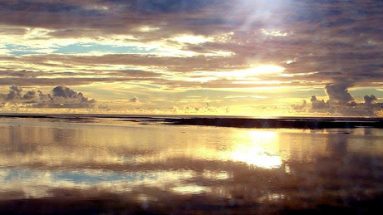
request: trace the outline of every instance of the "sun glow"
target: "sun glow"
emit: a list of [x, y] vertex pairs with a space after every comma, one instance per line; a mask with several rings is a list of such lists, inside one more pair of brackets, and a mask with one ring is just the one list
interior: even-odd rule
[[207, 37], [199, 35], [195, 35], [184, 34], [180, 35], [179, 35], [171, 39], [174, 41], [179, 43], [194, 44], [200, 44], [208, 42], [212, 40], [212, 38]]
[[288, 36], [288, 33], [287, 32], [283, 32], [278, 30], [271, 30], [261, 29], [261, 31], [264, 35], [268, 36], [277, 37], [284, 37]]
[[273, 76], [280, 75], [285, 71], [285, 68], [281, 66], [270, 64], [262, 64], [258, 65], [245, 69], [241, 70], [227, 71], [219, 71], [211, 72], [205, 71], [195, 72], [186, 79], [199, 81], [206, 80], [204, 81], [223, 79], [229, 80], [244, 81], [256, 81], [263, 77]]
[[286, 68], [277, 65], [267, 64], [263, 64], [265, 65], [260, 65], [255, 67], [251, 69], [254, 73], [259, 74], [276, 74], [283, 73], [285, 69]]
[[261, 76], [272, 75], [280, 74], [284, 72], [285, 68], [277, 65], [267, 64], [262, 64], [264, 65], [259, 65], [242, 70], [227, 72], [223, 72], [219, 75], [229, 78], [240, 79], [242, 78], [253, 77]]

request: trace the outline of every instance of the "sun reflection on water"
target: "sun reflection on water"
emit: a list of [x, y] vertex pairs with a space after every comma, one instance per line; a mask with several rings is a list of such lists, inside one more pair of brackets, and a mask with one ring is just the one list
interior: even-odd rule
[[186, 184], [188, 185], [182, 185], [171, 188], [173, 189], [171, 190], [177, 193], [186, 194], [197, 194], [202, 193], [207, 191], [209, 189], [206, 187], [200, 186], [192, 184]]
[[[219, 145], [213, 143], [203, 142], [194, 142], [188, 145], [187, 149], [182, 151], [172, 150], [166, 150], [159, 153], [158, 156], [151, 157], [151, 160], [165, 159], [185, 157], [208, 161], [224, 161], [239, 162], [256, 167], [268, 169], [279, 168], [282, 166], [283, 162], [282, 150], [280, 148], [280, 131], [262, 130], [251, 130], [247, 129], [239, 130], [233, 130], [227, 129], [224, 138], [219, 137], [223, 134], [215, 134], [217, 138], [221, 138], [225, 144]], [[142, 159], [146, 160], [150, 158], [143, 157]]]
[[229, 157], [234, 161], [238, 161], [253, 165], [257, 167], [269, 169], [274, 168], [279, 168], [282, 164], [282, 159], [279, 153], [279, 147], [278, 145], [279, 141], [279, 137], [277, 132], [269, 131], [265, 131], [259, 130], [257, 131], [249, 131], [244, 137], [242, 133], [238, 138], [239, 141], [243, 140], [246, 142], [236, 143], [234, 149], [230, 153]]

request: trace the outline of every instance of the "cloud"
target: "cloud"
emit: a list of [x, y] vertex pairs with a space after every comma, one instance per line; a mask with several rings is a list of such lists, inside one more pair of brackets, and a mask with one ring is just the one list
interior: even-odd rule
[[134, 97], [128, 100], [131, 102], [134, 103], [138, 103], [139, 102], [139, 98], [135, 96], [136, 97]]
[[[183, 47], [181, 49], [208, 52], [214, 50], [233, 52], [238, 58], [229, 61], [222, 57], [214, 60], [218, 70], [223, 67], [218, 65], [244, 66], [240, 59], [249, 60], [270, 61], [274, 63], [280, 63], [296, 57], [296, 62], [287, 68], [288, 73], [295, 73], [319, 71], [319, 75], [310, 77], [313, 80], [330, 80], [339, 76], [344, 78], [348, 76], [360, 79], [370, 79], [363, 68], [367, 68], [372, 78], [380, 75], [381, 65], [380, 61], [382, 54], [380, 46], [382, 40], [380, 24], [373, 20], [379, 20], [382, 16], [377, 9], [382, 3], [369, 1], [347, 2], [340, 1], [324, 2], [309, 1], [303, 3], [299, 1], [289, 0], [271, 4], [261, 0], [219, 1], [212, 0], [204, 1], [144, 0], [146, 1], [85, 1], [80, 3], [73, 1], [64, 1], [56, 4], [51, 1], [28, 2], [22, 1], [3, 1], [2, 11], [12, 16], [4, 16], [2, 23], [8, 26], [19, 26], [37, 27], [49, 30], [48, 40], [63, 37], [72, 39], [85, 38], [110, 38], [116, 35], [129, 35], [137, 42], [154, 41], [158, 43], [175, 36], [185, 34], [199, 36], [209, 36], [219, 33], [232, 33], [231, 38], [224, 42], [217, 41], [204, 44]], [[262, 35], [262, 29], [271, 29], [276, 32], [291, 32], [284, 38], [277, 37], [270, 38]], [[153, 26], [161, 30], [147, 33], [133, 31], [143, 26]], [[143, 65], [156, 59], [145, 59], [147, 55], [140, 55], [142, 61], [137, 65]], [[190, 64], [188, 71], [192, 71], [206, 68]], [[341, 72], [326, 72], [331, 68], [337, 67]], [[106, 8], [101, 15], [95, 8]], [[270, 16], [276, 12], [280, 15], [271, 20]], [[200, 59], [200, 65], [204, 65], [204, 59]], [[356, 11], [351, 16], [350, 8]], [[238, 26], [248, 26], [239, 30]], [[173, 67], [171, 62], [166, 66]], [[366, 20], [370, 20], [366, 26]]]
[[377, 101], [377, 99], [375, 95], [369, 95], [371, 96], [366, 95], [365, 97], [364, 95], [364, 100], [366, 105], [370, 106], [371, 105], [375, 102]]
[[30, 90], [23, 94], [23, 88], [13, 85], [9, 87], [9, 91], [7, 94], [1, 95], [1, 99], [3, 103], [7, 103], [16, 105], [20, 105], [28, 107], [41, 108], [89, 108], [94, 107], [96, 102], [94, 99], [90, 99], [84, 96], [81, 92], [77, 92], [67, 87], [62, 86], [58, 86], [52, 89], [52, 94], [46, 94], [41, 91]]
[[46, 86], [69, 85], [82, 85], [97, 82], [102, 82], [106, 83], [110, 82], [133, 81], [155, 80], [160, 78], [161, 74], [156, 72], [140, 70], [114, 69], [116, 70], [110, 69], [109, 70], [101, 68], [100, 70], [94, 69], [90, 69], [88, 70], [84, 68], [79, 71], [70, 71], [32, 70], [2, 70], [0, 67], [0, 85], [7, 85], [11, 84], [19, 86]]
[[31, 100], [35, 98], [36, 98], [37, 94], [36, 91], [29, 91], [23, 95], [23, 99], [27, 100]]
[[5, 100], [9, 101], [22, 99], [22, 94], [21, 96], [22, 88], [20, 87], [15, 85], [11, 85], [9, 89], [9, 93], [6, 95]]
[[323, 100], [318, 100], [316, 96], [312, 96], [310, 100], [312, 105], [311, 109], [312, 108], [314, 110], [319, 110], [328, 108], [328, 104]]
[[301, 105], [293, 105], [292, 107], [296, 112], [322, 113], [330, 115], [355, 116], [378, 116], [383, 109], [383, 103], [377, 103], [378, 99], [375, 95], [368, 95], [364, 96], [364, 103], [360, 103], [356, 102], [352, 95], [349, 93], [348, 89], [349, 83], [334, 83], [326, 86], [325, 89], [329, 99], [326, 102], [324, 99], [320, 100], [314, 95], [310, 99], [311, 103], [311, 107], [304, 103]]
[[348, 87], [350, 87], [351, 86], [347, 83], [336, 83], [334, 84], [330, 84], [326, 85], [325, 90], [326, 88], [326, 92], [329, 98], [329, 102], [334, 103], [342, 104], [346, 104], [354, 100], [354, 99], [348, 91]]
[[51, 99], [47, 102], [45, 101], [38, 105], [36, 106], [45, 107], [43, 106], [50, 107], [55, 107], [76, 108], [86, 108], [93, 107], [95, 103], [95, 100], [85, 97], [81, 92], [77, 92], [67, 87], [62, 86], [58, 86], [52, 89], [52, 96], [49, 95], [47, 96]]
[[53, 91], [53, 96], [55, 97], [72, 98], [83, 97], [82, 93], [78, 93], [67, 87], [60, 86], [56, 86], [58, 87], [53, 88], [52, 93]]

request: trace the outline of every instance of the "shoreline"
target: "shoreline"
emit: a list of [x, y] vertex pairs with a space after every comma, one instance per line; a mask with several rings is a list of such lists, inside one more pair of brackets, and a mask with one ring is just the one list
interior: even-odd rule
[[224, 127], [247, 128], [288, 128], [311, 129], [342, 128], [358, 128], [362, 127], [375, 128], [383, 128], [383, 118], [350, 117], [291, 117], [269, 118], [236, 117], [234, 116], [197, 116], [175, 115], [132, 115], [110, 114], [0, 114], [0, 118], [26, 118], [49, 119], [78, 120], [83, 120], [91, 118], [108, 119], [119, 119], [124, 121], [153, 122], [160, 122], [170, 125], [190, 125], [207, 126]]

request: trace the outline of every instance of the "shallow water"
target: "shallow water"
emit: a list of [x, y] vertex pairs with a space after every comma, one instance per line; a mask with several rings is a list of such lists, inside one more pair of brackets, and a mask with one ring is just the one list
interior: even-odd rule
[[[259, 213], [287, 212], [301, 210], [351, 209], [357, 208], [363, 212], [378, 207], [383, 191], [383, 130], [370, 128], [306, 130], [298, 129], [253, 129], [198, 126], [179, 126], [162, 124], [157, 122], [132, 122], [115, 119], [91, 119], [85, 120], [0, 118], [0, 209], [34, 213], [57, 213], [58, 207], [61, 212], [86, 213], [144, 212], [171, 213]], [[50, 206], [47, 202], [53, 202], [57, 207]]]

